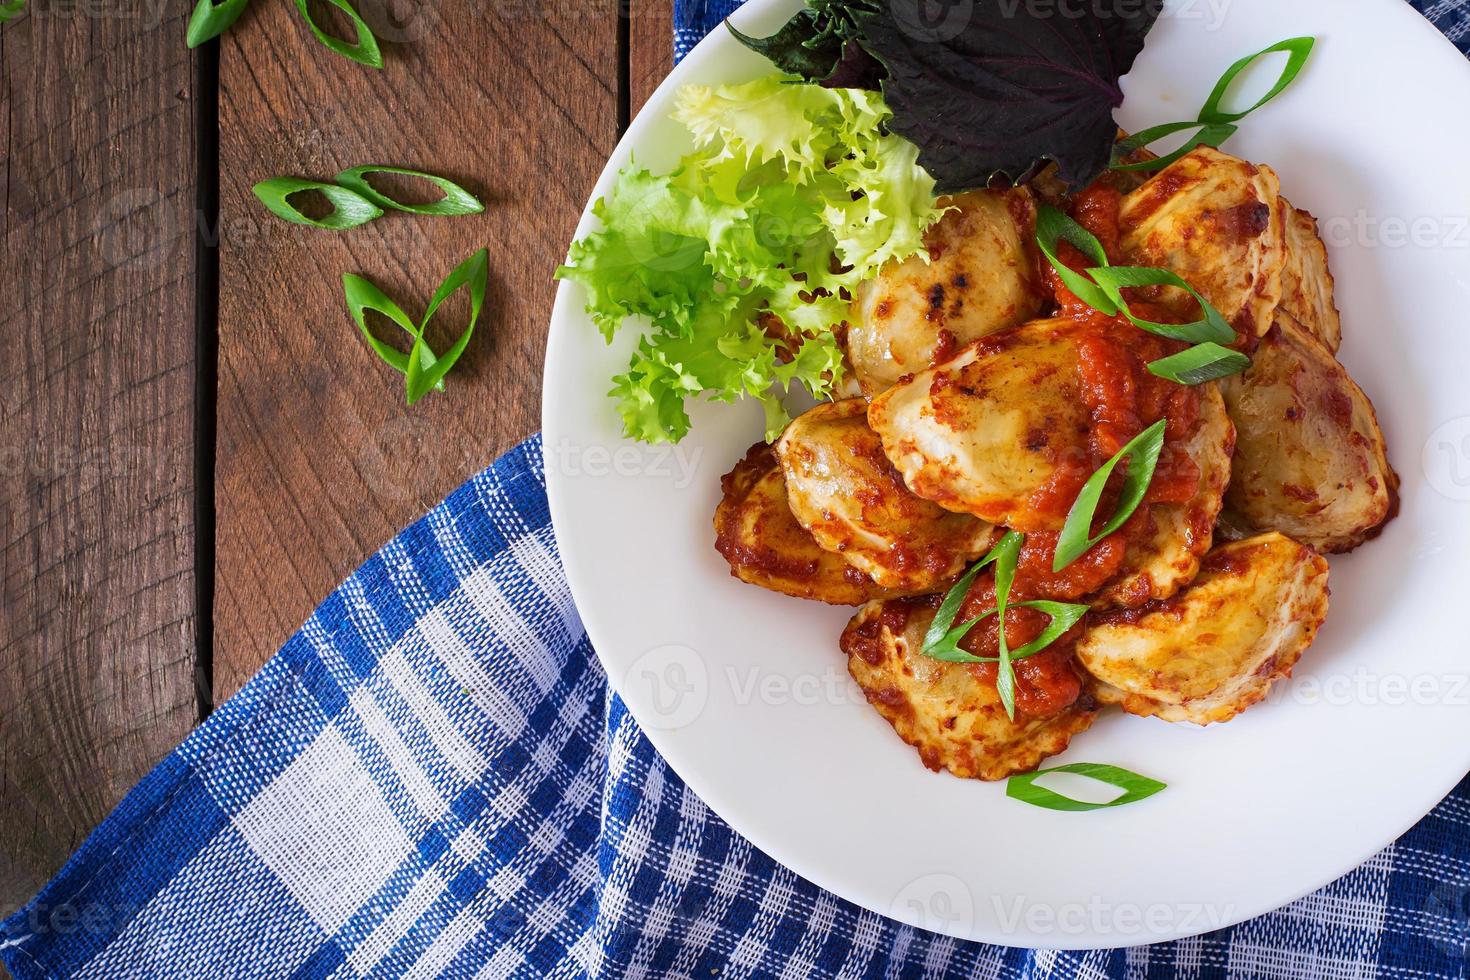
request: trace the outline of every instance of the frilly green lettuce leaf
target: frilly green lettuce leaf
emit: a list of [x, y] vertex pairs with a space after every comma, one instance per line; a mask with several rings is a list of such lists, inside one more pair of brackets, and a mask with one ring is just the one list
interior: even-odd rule
[[[632, 165], [621, 173], [613, 191], [593, 208], [603, 227], [574, 243], [558, 276], [585, 287], [586, 309], [607, 340], [630, 318], [644, 330], [627, 372], [615, 377], [613, 391], [629, 437], [652, 442], [679, 441], [689, 430], [686, 400], [697, 395], [716, 401], [758, 400], [766, 412], [767, 438], [774, 438], [789, 420], [780, 400], [788, 387], [798, 384], [815, 397], [827, 397], [841, 376], [843, 361], [833, 330], [846, 316], [851, 289], [886, 263], [922, 253], [923, 232], [943, 213], [935, 204], [934, 183], [918, 164], [915, 146], [885, 131], [889, 113], [878, 93], [802, 84], [787, 76], [772, 76], [741, 85], [685, 88], [674, 116], [690, 130], [697, 149], [666, 175]], [[774, 314], [801, 342], [785, 361], [777, 354], [782, 345], [756, 322], [762, 314]]]

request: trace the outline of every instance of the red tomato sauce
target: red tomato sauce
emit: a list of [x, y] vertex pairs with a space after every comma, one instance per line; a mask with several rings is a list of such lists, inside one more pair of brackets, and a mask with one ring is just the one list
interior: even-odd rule
[[[1011, 604], [1037, 598], [1073, 603], [1097, 592], [1122, 573], [1129, 544], [1150, 533], [1152, 506], [1187, 502], [1196, 493], [1201, 473], [1186, 448], [1201, 419], [1198, 391], [1152, 375], [1146, 365], [1190, 346], [1140, 330], [1123, 316], [1107, 317], [1072, 295], [1045, 257], [1040, 258], [1043, 282], [1051, 289], [1059, 316], [1083, 321], [1093, 328], [1081, 339], [1080, 392], [1092, 418], [1087, 457], [1062, 462], [1053, 477], [1029, 502], [1039, 512], [1064, 520], [1088, 478], [1132, 440], [1159, 419], [1167, 420], [1165, 445], [1144, 502], [1124, 525], [1060, 572], [1051, 571], [1059, 533], [1029, 533], [1020, 555], [1010, 598]], [[1086, 625], [1085, 620], [1038, 655], [1015, 662], [1017, 714], [1044, 716], [1065, 710], [1081, 697], [1081, 681], [1073, 662], [1075, 645]], [[1121, 262], [1121, 193], [1103, 179], [1071, 198], [1070, 215], [1099, 240], [1111, 262]], [[1037, 610], [1011, 607], [1006, 616], [1006, 642], [1013, 651], [1036, 639], [1051, 619]], [[963, 623], [996, 607], [993, 575], [977, 578], [955, 622]], [[975, 656], [998, 656], [999, 620], [993, 616], [976, 626], [960, 645]], [[1119, 466], [1103, 494], [1092, 531], [1096, 533], [1115, 511], [1127, 467]], [[1124, 294], [1134, 315], [1159, 322], [1180, 322], [1166, 310], [1132, 289]], [[1063, 242], [1056, 253], [1062, 262], [1079, 273], [1095, 264], [1074, 247]], [[968, 667], [979, 678], [993, 684], [997, 667], [991, 663]]]

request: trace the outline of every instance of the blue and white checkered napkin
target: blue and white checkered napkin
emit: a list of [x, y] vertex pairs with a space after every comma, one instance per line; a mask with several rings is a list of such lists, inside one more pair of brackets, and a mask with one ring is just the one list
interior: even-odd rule
[[[607, 684], [583, 632], [560, 568], [545, 499], [538, 439], [508, 454], [395, 539], [340, 587], [261, 673], [136, 787], [50, 884], [0, 929], [0, 954], [15, 977], [356, 977], [360, 976], [736, 978], [1078, 977], [1465, 977], [1470, 929], [1470, 780], [1397, 843], [1343, 879], [1290, 907], [1230, 929], [1174, 944], [1087, 953], [1033, 952], [959, 942], [900, 926], [827, 895], [754, 850], [697, 800], [657, 756]], [[678, 5], [681, 45], [725, 12], [723, 3]], [[1465, 43], [1470, 2], [1426, 4]]]

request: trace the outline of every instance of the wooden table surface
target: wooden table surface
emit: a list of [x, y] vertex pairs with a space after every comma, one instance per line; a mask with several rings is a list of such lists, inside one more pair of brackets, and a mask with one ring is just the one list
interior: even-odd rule
[[[184, 43], [189, 3], [33, 0], [24, 16], [0, 28], [0, 132], [4, 171], [0, 317], [7, 355], [0, 367], [0, 526], [3, 531], [3, 604], [0, 608], [0, 915], [24, 904], [129, 789], [223, 699], [235, 692], [358, 563], [497, 455], [538, 429], [541, 373], [553, 278], [592, 185], [627, 120], [670, 67], [670, 0], [362, 0], [357, 4], [384, 42], [385, 69], [366, 69], [321, 47], [287, 0], [258, 0], [223, 40], [191, 53]], [[490, 250], [490, 293], [474, 342], [443, 393], [406, 408], [401, 379], [365, 349], [343, 305], [341, 274], [368, 275], [414, 315], [450, 268], [482, 246]], [[397, 213], [345, 233], [290, 226], [268, 215], [249, 191], [258, 180], [287, 174], [326, 180], [345, 167], [373, 163], [429, 169], [461, 180], [488, 204], [482, 216], [437, 219]]]

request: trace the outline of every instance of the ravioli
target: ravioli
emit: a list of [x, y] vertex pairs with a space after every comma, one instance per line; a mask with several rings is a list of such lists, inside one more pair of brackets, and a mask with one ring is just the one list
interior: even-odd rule
[[822, 548], [838, 553], [881, 586], [913, 592], [935, 589], [955, 577], [987, 551], [999, 534], [995, 528], [968, 515], [952, 513], [911, 493], [884, 454], [880, 438], [867, 426], [867, 402], [860, 398], [818, 406], [792, 422], [774, 448], [784, 473], [788, 500], [794, 516]]
[[1065, 467], [1090, 469], [1089, 438], [1092, 417], [1082, 397], [1077, 369], [1079, 337], [1094, 327], [1069, 319], [1040, 320], [977, 342], [946, 363], [922, 373], [874, 398], [869, 409], [869, 425], [881, 437], [886, 453], [913, 492], [944, 507], [1023, 532], [1060, 529], [1065, 517], [1038, 511], [1031, 501]]
[[1119, 577], [1101, 592], [1094, 604], [1097, 608], [1136, 607], [1150, 601], [1168, 598], [1195, 578], [1202, 557], [1212, 547], [1215, 527], [1230, 480], [1232, 454], [1237, 436], [1220, 392], [1214, 383], [1197, 387], [1200, 397], [1200, 419], [1185, 449], [1200, 471], [1198, 489], [1186, 503], [1154, 505], [1149, 511], [1150, 531], [1129, 544]]
[[900, 378], [930, 367], [967, 343], [1027, 321], [1039, 312], [1044, 297], [1034, 248], [1036, 207], [1030, 191], [1023, 187], [1000, 191], [980, 190], [940, 202], [953, 207], [926, 233], [927, 254], [889, 265], [856, 289], [846, 334], [846, 354], [864, 393], [870, 397], [895, 384]]
[[1398, 477], [1387, 460], [1385, 440], [1371, 402], [1324, 345], [1284, 312], [1253, 354], [1253, 363], [1247, 373], [1222, 381], [1222, 391], [1238, 432], [1231, 484], [1226, 498], [1227, 526], [1250, 531], [1277, 530], [1328, 554], [1349, 551], [1374, 535], [1397, 510]]
[[[1200, 147], [1168, 166], [1123, 199], [1121, 212], [1122, 248], [1126, 264], [1167, 268], [1184, 279], [1210, 301], [1244, 338], [1264, 335], [1282, 298], [1282, 270], [1286, 263], [1285, 214], [1277, 176], [1270, 168], [1249, 163], [1209, 147]], [[1181, 289], [1162, 289], [1159, 299], [1184, 318], [1197, 318], [1199, 306]]]
[[1334, 296], [1335, 282], [1330, 270], [1326, 246], [1320, 236], [1317, 221], [1311, 214], [1294, 207], [1283, 199], [1287, 217], [1285, 222], [1286, 258], [1282, 274], [1281, 308], [1324, 344], [1334, 355], [1341, 345], [1341, 320]]
[[1066, 674], [1048, 680], [1075, 683], [1079, 699], [1061, 711], [1037, 718], [1018, 711], [1015, 721], [1008, 719], [992, 681], [981, 679], [974, 667], [940, 661], [921, 655], [923, 637], [935, 614], [935, 604], [914, 599], [869, 604], [857, 613], [842, 635], [841, 645], [849, 660], [849, 670], [870, 703], [905, 742], [916, 748], [924, 765], [932, 771], [946, 770], [962, 778], [997, 780], [1036, 768], [1046, 758], [1064, 751], [1074, 735], [1090, 727], [1097, 714], [1068, 661], [1055, 659], [1043, 667], [1030, 661], [1017, 662], [1018, 688], [1027, 684], [1026, 670], [1043, 669]]
[[722, 482], [724, 494], [715, 514], [716, 548], [728, 562], [733, 576], [745, 582], [793, 597], [852, 606], [896, 594], [884, 589], [837, 554], [822, 549], [796, 520], [789, 507], [784, 479], [770, 446], [759, 442]]
[[1173, 599], [1135, 614], [1125, 613], [1088, 629], [1076, 646], [1078, 662], [1096, 680], [1095, 695], [1101, 703], [1120, 705], [1127, 713], [1201, 725], [1228, 721], [1263, 698], [1278, 679], [1288, 676], [1304, 650], [1312, 643], [1328, 609], [1328, 564], [1317, 552], [1282, 535], [1273, 533], [1217, 548], [1208, 555], [1197, 580]]

